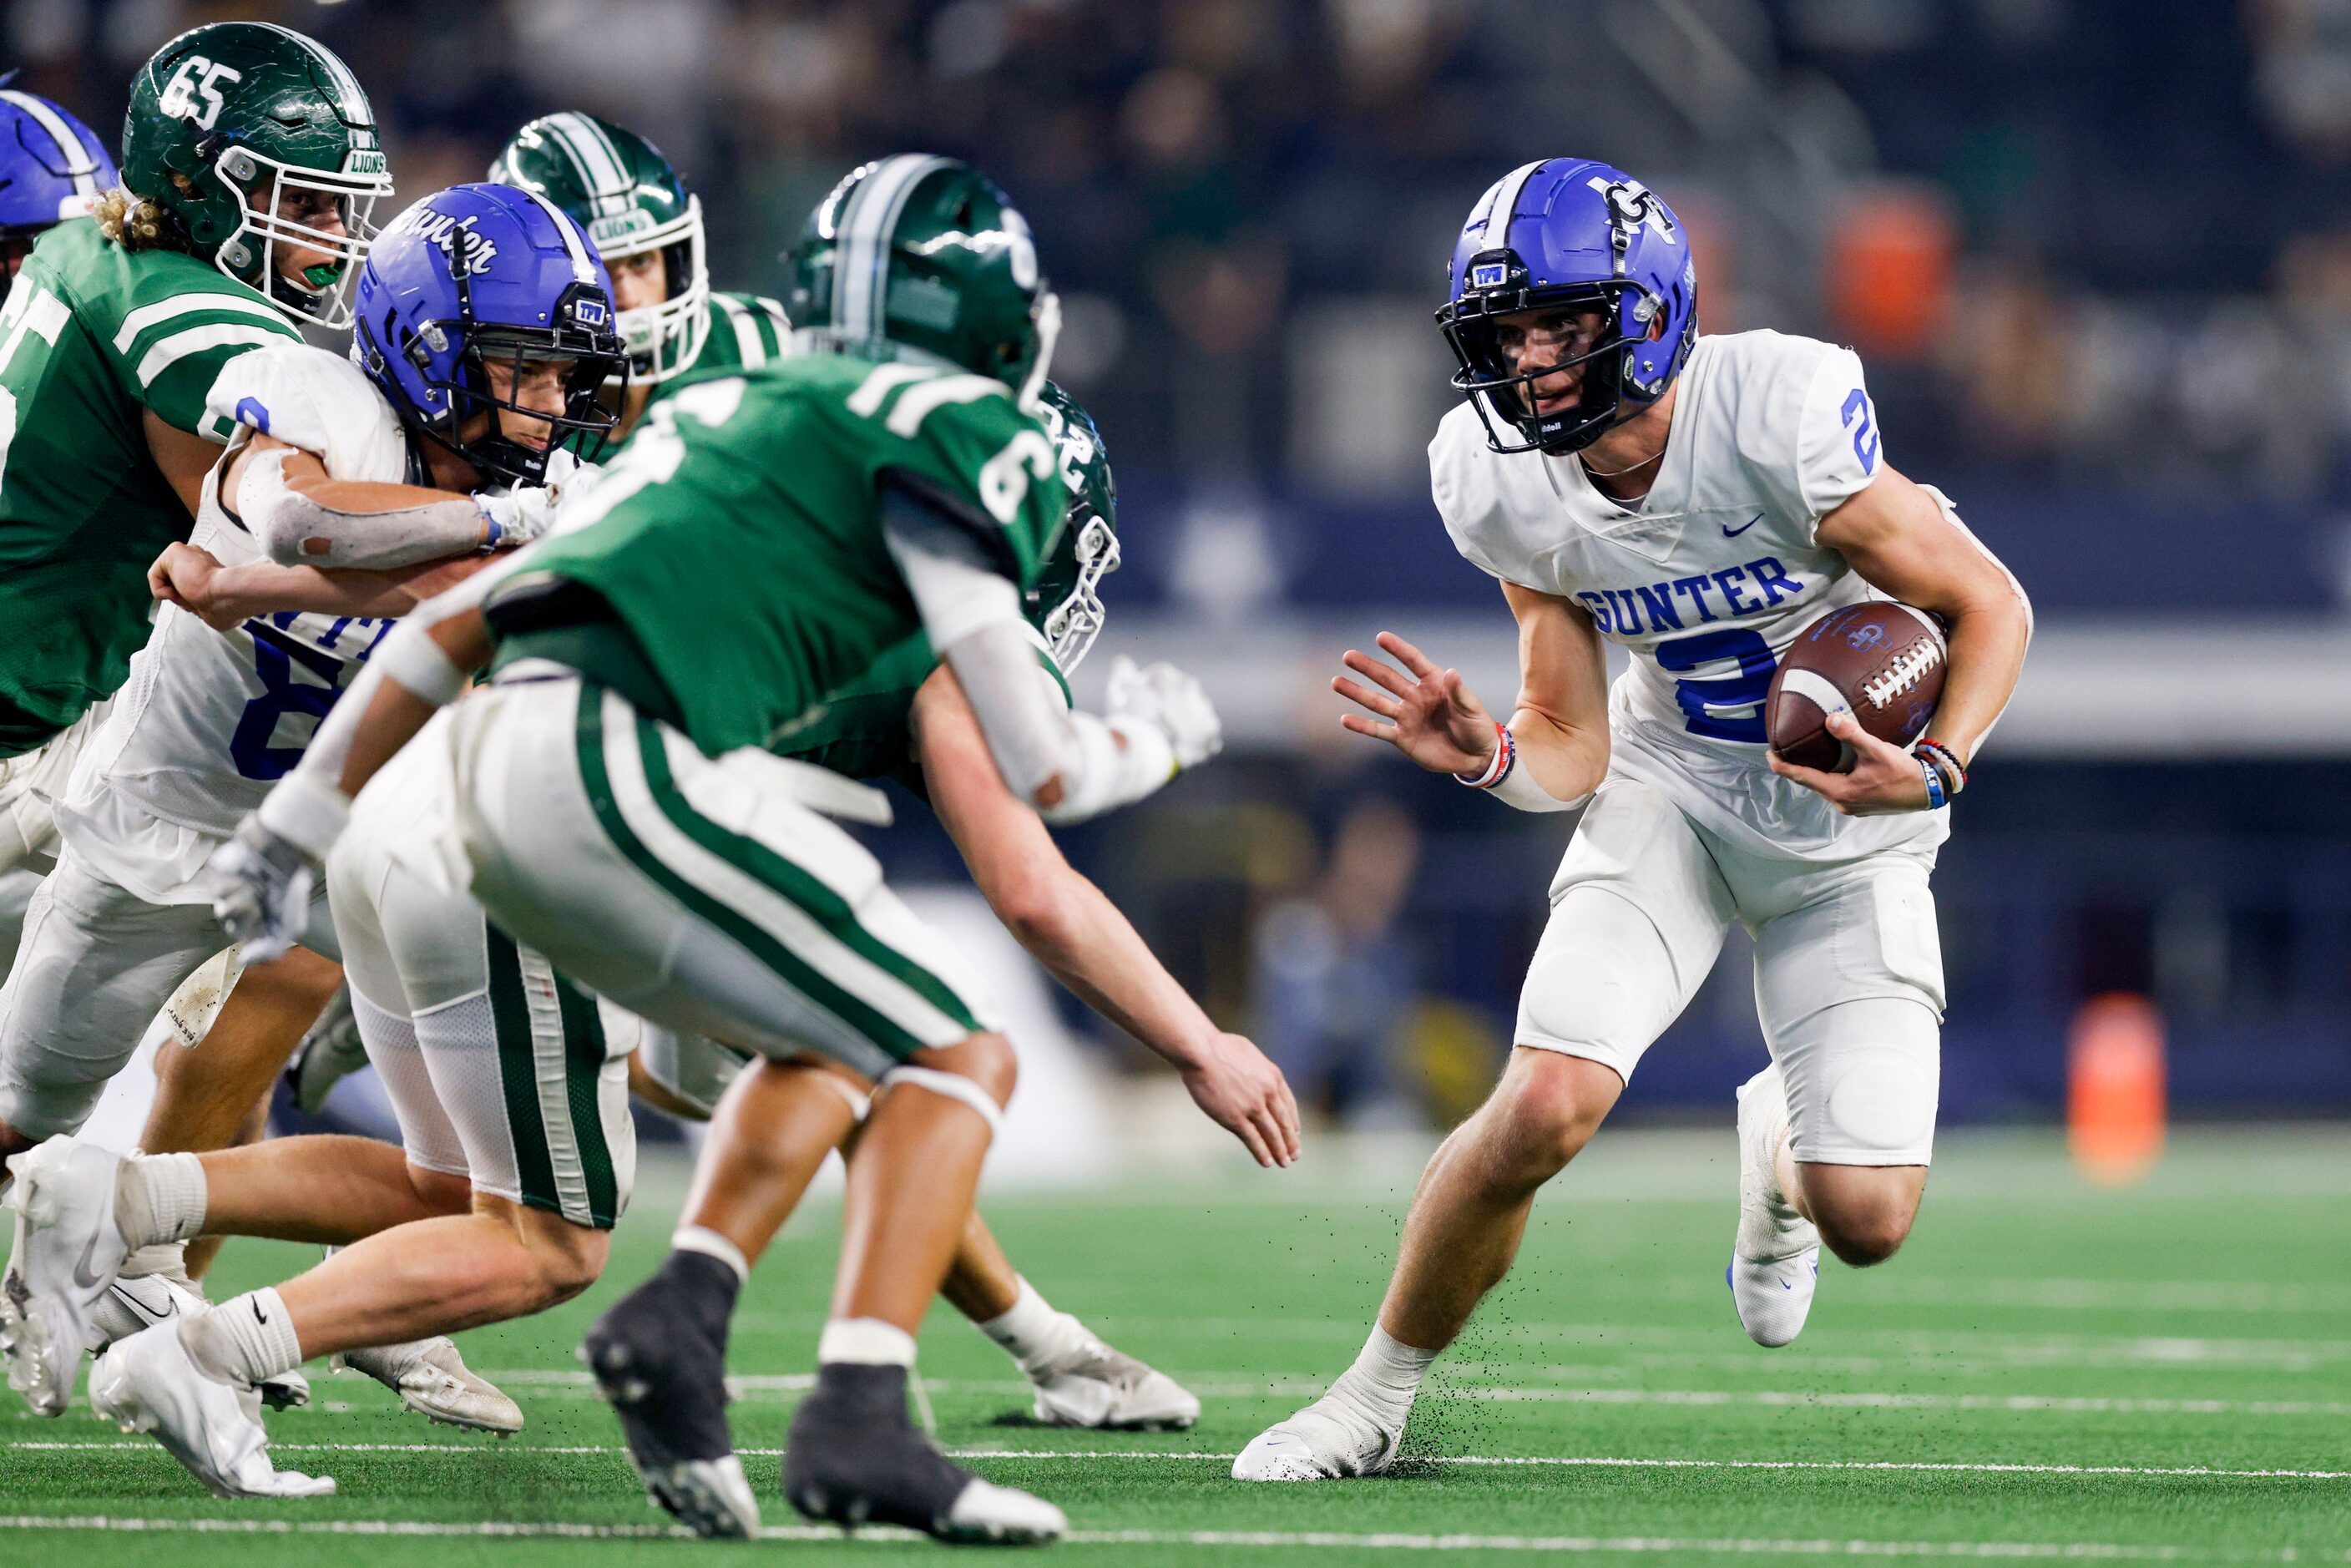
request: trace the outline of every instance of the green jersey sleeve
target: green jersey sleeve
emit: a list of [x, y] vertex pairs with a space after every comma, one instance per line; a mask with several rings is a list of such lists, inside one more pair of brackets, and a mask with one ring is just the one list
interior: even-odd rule
[[945, 374], [897, 364], [881, 365], [851, 399], [850, 409], [876, 417], [885, 434], [875, 454], [875, 482], [901, 486], [969, 528], [1003, 574], [1023, 590], [1032, 586], [1064, 523], [1069, 501], [1056, 449], [1039, 421], [1017, 409], [1004, 383], [977, 374]]
[[78, 309], [122, 393], [174, 428], [225, 442], [232, 425], [205, 409], [206, 397], [225, 363], [257, 345], [302, 343], [298, 331], [264, 296], [194, 257], [173, 252], [128, 252], [95, 235], [93, 267], [75, 281]]

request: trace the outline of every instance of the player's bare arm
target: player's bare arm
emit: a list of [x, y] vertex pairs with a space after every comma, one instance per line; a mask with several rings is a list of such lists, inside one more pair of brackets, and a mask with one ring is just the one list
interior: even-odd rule
[[219, 484], [222, 506], [245, 518], [280, 564], [308, 563], [360, 568], [406, 565], [500, 542], [501, 527], [471, 496], [408, 485], [334, 479], [318, 455], [258, 432], [229, 459]]
[[[1520, 761], [1544, 793], [1559, 803], [1578, 801], [1598, 787], [1608, 763], [1605, 669], [1602, 641], [1588, 615], [1570, 601], [1506, 582], [1504, 591], [1519, 627], [1520, 688], [1509, 724]], [[1381, 688], [1376, 692], [1343, 676], [1334, 678], [1332, 688], [1374, 715], [1343, 714], [1341, 724], [1356, 733], [1391, 744], [1424, 768], [1467, 777], [1480, 775], [1493, 764], [1500, 738], [1493, 717], [1455, 669], [1440, 669], [1423, 652], [1395, 633], [1381, 632], [1377, 643], [1403, 669], [1353, 649], [1343, 655], [1346, 665]]]
[[397, 618], [495, 562], [490, 555], [470, 554], [406, 568], [383, 570], [284, 567], [264, 561], [225, 566], [201, 547], [174, 542], [149, 568], [151, 594], [159, 601], [176, 604], [223, 631], [256, 615], [291, 611], [357, 617]]
[[[2016, 579], [1919, 485], [1890, 468], [1822, 519], [1817, 538], [1841, 553], [1855, 571], [1883, 593], [1940, 616], [1948, 623], [1949, 667], [1931, 736], [1967, 763], [2013, 694], [2032, 631], [2031, 605]], [[1824, 773], [1770, 758], [1774, 771], [1819, 792], [1850, 815], [1928, 809], [1927, 788], [1917, 765], [1909, 753], [1868, 735], [1848, 713], [1829, 718], [1829, 730], [1855, 749], [1855, 766], [1846, 774]]]
[[1296, 1103], [1280, 1071], [1248, 1039], [1219, 1030], [1155, 957], [1114, 904], [1063, 858], [1041, 820], [1005, 786], [969, 706], [950, 670], [935, 670], [916, 697], [913, 716], [920, 758], [934, 805], [990, 905], [1033, 956], [1090, 1006], [1176, 1066], [1201, 1110], [1240, 1140], [1261, 1166], [1287, 1166], [1300, 1155], [1300, 1130]]
[[203, 480], [220, 456], [220, 448], [211, 442], [176, 427], [151, 411], [142, 411], [141, 421], [149, 453], [192, 518], [200, 507]]

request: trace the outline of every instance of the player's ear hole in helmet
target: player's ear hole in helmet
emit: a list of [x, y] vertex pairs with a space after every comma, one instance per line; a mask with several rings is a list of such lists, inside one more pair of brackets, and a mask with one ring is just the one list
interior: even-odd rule
[[485, 183], [450, 187], [415, 204], [389, 224], [360, 272], [352, 357], [385, 394], [411, 433], [453, 452], [486, 476], [515, 484], [543, 483], [549, 456], [560, 446], [588, 460], [598, 455], [619, 416], [597, 398], [608, 380], [626, 381], [629, 355], [615, 326], [609, 276], [581, 229], [544, 196], [517, 187]]
[[899, 154], [852, 170], [813, 212], [799, 241], [784, 258], [792, 278], [786, 304], [798, 351], [844, 352], [961, 369], [1005, 382], [1025, 412], [1036, 412], [1060, 326], [1059, 301], [1040, 274], [1029, 225], [1001, 190], [982, 172], [956, 160], [928, 154]]
[[[538, 192], [561, 208], [590, 235], [615, 283], [620, 331], [629, 346], [631, 380], [656, 383], [686, 372], [697, 361], [710, 328], [710, 289], [701, 204], [660, 150], [643, 137], [600, 116], [567, 110], [524, 124], [492, 162], [488, 180]], [[634, 303], [622, 296], [635, 291], [622, 277], [658, 267], [661, 284], [653, 303]]]
[[1677, 377], [1695, 342], [1698, 325], [1696, 278], [1687, 233], [1662, 199], [1623, 171], [1590, 161], [1553, 159], [1523, 165], [1487, 190], [1463, 226], [1449, 270], [1449, 298], [1435, 317], [1459, 365], [1450, 382], [1477, 411], [1495, 451], [1573, 453], [1656, 402]]
[[1028, 618], [1042, 635], [1056, 664], [1065, 675], [1076, 670], [1106, 623], [1107, 611], [1099, 595], [1100, 581], [1122, 564], [1116, 526], [1116, 486], [1102, 435], [1087, 411], [1057, 385], [1047, 381], [1040, 390], [1039, 417], [1054, 441], [1070, 501], [1067, 523], [1041, 566], [1025, 603]]

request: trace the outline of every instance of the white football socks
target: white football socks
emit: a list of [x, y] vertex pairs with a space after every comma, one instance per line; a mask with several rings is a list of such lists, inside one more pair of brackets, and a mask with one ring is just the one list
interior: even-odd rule
[[1381, 1416], [1400, 1427], [1408, 1416], [1418, 1387], [1439, 1352], [1414, 1347], [1396, 1340], [1376, 1323], [1356, 1360], [1332, 1388], [1334, 1396], [1343, 1390]]
[[179, 1326], [183, 1343], [198, 1369], [227, 1382], [254, 1385], [295, 1369], [304, 1359], [291, 1317], [275, 1289], [263, 1289], [226, 1301], [212, 1311], [182, 1316]]
[[1056, 1310], [1022, 1278], [1015, 1304], [1002, 1314], [976, 1325], [1017, 1362], [1025, 1373], [1035, 1373], [1073, 1350], [1084, 1331], [1072, 1315]]
[[867, 1318], [847, 1319], [829, 1319], [820, 1336], [818, 1355], [820, 1365], [838, 1363], [912, 1367], [915, 1358], [916, 1343], [913, 1335], [882, 1320]]
[[746, 1256], [732, 1240], [714, 1229], [697, 1225], [680, 1225], [673, 1234], [672, 1246], [674, 1249], [697, 1252], [718, 1260], [733, 1270], [740, 1282], [747, 1282], [750, 1267]]
[[200, 1233], [207, 1205], [207, 1182], [199, 1155], [189, 1152], [131, 1156], [122, 1160], [116, 1181], [115, 1218], [128, 1246], [134, 1250], [153, 1245], [182, 1242]]

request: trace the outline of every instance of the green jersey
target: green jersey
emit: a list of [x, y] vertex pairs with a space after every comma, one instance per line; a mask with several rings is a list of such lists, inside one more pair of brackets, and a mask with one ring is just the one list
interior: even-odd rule
[[0, 317], [0, 758], [36, 747], [120, 685], [150, 630], [146, 569], [169, 541], [187, 539], [193, 519], [152, 457], [141, 417], [148, 412], [178, 429], [224, 442], [230, 431], [205, 413], [205, 396], [225, 361], [260, 344], [302, 341], [293, 327], [263, 296], [192, 256], [164, 250], [128, 251], [103, 237], [93, 220], [72, 219], [47, 232], [24, 263]]
[[[883, 658], [921, 632], [920, 618], [883, 535], [883, 497], [894, 486], [969, 529], [999, 572], [1025, 590], [1063, 524], [1068, 503], [1056, 451], [1038, 420], [1019, 411], [1002, 382], [932, 367], [827, 354], [793, 357], [741, 375], [699, 375], [664, 398], [592, 490], [570, 509], [505, 593], [551, 575], [590, 588], [631, 636], [691, 740], [708, 756], [752, 745], [794, 753], [799, 732], [823, 722], [828, 698], [872, 674]], [[931, 664], [925, 649], [891, 685], [903, 689]]]
[[[920, 632], [882, 653], [863, 677], [834, 692], [773, 748], [781, 755], [859, 779], [892, 779], [927, 800], [927, 790], [913, 745], [912, 710], [915, 696], [938, 660], [925, 633]], [[1040, 645], [1037, 655], [1044, 673], [1056, 684], [1065, 706], [1071, 700], [1067, 680], [1049, 652]]]
[[[791, 327], [781, 305], [772, 298], [747, 294], [713, 292], [708, 302], [709, 325], [701, 348], [690, 368], [692, 373], [758, 369], [786, 356]], [[656, 388], [656, 395], [680, 382], [674, 378]]]

